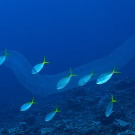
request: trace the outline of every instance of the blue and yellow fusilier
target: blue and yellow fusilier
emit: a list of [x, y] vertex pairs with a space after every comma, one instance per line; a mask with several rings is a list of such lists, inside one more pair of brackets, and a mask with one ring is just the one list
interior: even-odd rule
[[114, 74], [120, 74], [122, 72], [117, 71], [115, 67], [112, 72], [105, 73], [101, 75], [97, 78], [97, 80], [96, 84], [103, 84], [107, 82], [112, 76]]
[[45, 121], [49, 121], [57, 114], [55, 113], [61, 112], [58, 108], [57, 106], [55, 110], [55, 111], [48, 113], [45, 118]]
[[9, 54], [6, 50], [5, 48], [4, 55], [1, 55], [0, 58], [0, 65], [2, 65], [6, 59], [7, 56], [12, 54]]
[[89, 82], [92, 76], [95, 75], [96, 75], [92, 69], [92, 72], [89, 74], [84, 76], [78, 81], [78, 85], [81, 86], [82, 86]]
[[111, 102], [107, 105], [105, 115], [107, 117], [109, 117], [113, 111], [113, 103], [117, 102], [117, 100], [114, 100], [114, 96], [112, 94], [111, 97]]
[[32, 70], [32, 74], [37, 74], [40, 70], [41, 72], [41, 70], [44, 66], [45, 64], [49, 64], [51, 62], [47, 62], [45, 57], [44, 56], [44, 61], [43, 62], [38, 64], [34, 66]]
[[29, 109], [33, 104], [37, 104], [38, 103], [34, 101], [34, 97], [33, 97], [31, 102], [28, 102], [22, 105], [20, 109], [20, 111], [25, 111]]
[[57, 84], [57, 89], [59, 90], [64, 88], [69, 82], [73, 76], [79, 76], [77, 75], [72, 73], [72, 69], [70, 67], [70, 75], [61, 79]]

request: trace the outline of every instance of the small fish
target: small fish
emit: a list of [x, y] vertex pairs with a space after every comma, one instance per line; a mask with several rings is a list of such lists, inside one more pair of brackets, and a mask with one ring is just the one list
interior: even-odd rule
[[55, 116], [57, 112], [61, 112], [58, 108], [57, 106], [56, 109], [56, 110], [47, 114], [45, 118], [45, 121], [49, 121]]
[[114, 74], [120, 74], [122, 72], [117, 71], [115, 67], [112, 72], [105, 73], [99, 76], [97, 80], [96, 84], [103, 84], [107, 82], [112, 76]]
[[2, 65], [6, 59], [7, 56], [11, 54], [7, 53], [6, 49], [5, 48], [4, 55], [1, 55], [0, 58], [0, 65]]
[[20, 111], [25, 111], [29, 109], [33, 104], [37, 104], [38, 103], [34, 101], [34, 97], [33, 97], [31, 102], [26, 103], [21, 106]]
[[91, 74], [86, 75], [81, 78], [78, 83], [79, 86], [82, 86], [89, 82], [92, 76], [97, 74], [94, 73], [94, 71], [92, 71]]
[[112, 94], [111, 96], [111, 102], [107, 105], [106, 109], [105, 116], [108, 117], [112, 114], [113, 110], [112, 112], [113, 108], [113, 103], [117, 102], [117, 100], [114, 100], [114, 96]]
[[41, 70], [44, 66], [45, 64], [49, 64], [51, 62], [47, 62], [45, 57], [44, 56], [44, 61], [43, 62], [38, 64], [34, 66], [32, 70], [32, 74], [37, 74], [40, 70], [41, 72]]
[[61, 79], [57, 84], [57, 88], [58, 90], [62, 89], [70, 82], [71, 78], [71, 77], [75, 76], [79, 76], [77, 75], [72, 73], [72, 69], [70, 67], [70, 75]]

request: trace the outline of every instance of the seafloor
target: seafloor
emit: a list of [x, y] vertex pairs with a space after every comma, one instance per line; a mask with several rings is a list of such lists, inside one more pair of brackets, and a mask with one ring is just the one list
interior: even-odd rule
[[[135, 78], [126, 78], [122, 80], [116, 79], [118, 78], [114, 78], [106, 85], [97, 85], [93, 88], [85, 87], [87, 88], [81, 88], [83, 87], [76, 88], [56, 94], [43, 98], [37, 97], [36, 101], [37, 99], [38, 104], [34, 105], [28, 110], [25, 112], [20, 112], [18, 108], [20, 107], [20, 103], [18, 101], [11, 106], [4, 108], [1, 104], [0, 117], [0, 135], [135, 135]], [[117, 101], [114, 105], [113, 112], [110, 117], [106, 118], [105, 115], [105, 110], [107, 105], [111, 100], [111, 93]], [[45, 118], [46, 114], [47, 114], [55, 109], [57, 105], [61, 111], [60, 113], [57, 113], [55, 117], [49, 122], [45, 122]], [[92, 86], [92, 83], [88, 84]]]

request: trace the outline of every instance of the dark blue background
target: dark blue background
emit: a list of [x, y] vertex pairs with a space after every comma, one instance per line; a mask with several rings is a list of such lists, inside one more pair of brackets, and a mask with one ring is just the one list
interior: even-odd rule
[[60, 0], [25, 0], [21, 1], [15, 0], [4, 0], [0, 2], [0, 49], [6, 48], [15, 50], [21, 52], [29, 61], [33, 65], [34, 65], [42, 61], [44, 55], [47, 56], [48, 61], [52, 64], [48, 66], [42, 72], [47, 72], [47, 74], [52, 74], [64, 71], [69, 69], [69, 67], [76, 67], [78, 66], [107, 55], [120, 45], [130, 36], [135, 32], [135, 0], [129, 0], [131, 1], [123, 0], [66, 0], [68, 1]]
[[[124, 41], [135, 33], [135, 0], [0, 0], [0, 50], [3, 50], [5, 48], [15, 50], [21, 52], [28, 60], [33, 66], [38, 63], [43, 61], [44, 54], [47, 58], [47, 60], [51, 62], [51, 64], [45, 66], [43, 70], [39, 74], [53, 74], [61, 72], [67, 70], [71, 67], [73, 68], [89, 62], [93, 60], [98, 59], [109, 54], [124, 42]], [[29, 92], [29, 90], [25, 89], [19, 82], [12, 71], [4, 66], [4, 64], [0, 66], [0, 114], [5, 114], [5, 119], [3, 118], [4, 121], [8, 120], [8, 123], [12, 121], [6, 116], [12, 112], [12, 111], [17, 110], [18, 114], [22, 114], [19, 110], [21, 105], [27, 102], [31, 101], [32, 97], [35, 96], [35, 101], [42, 105], [42, 102], [46, 101], [46, 98], [42, 98]], [[130, 75], [135, 76], [135, 63], [132, 59], [122, 71], [122, 74], [117, 76], [122, 79], [126, 76], [129, 77]], [[95, 86], [95, 82], [91, 82], [85, 86], [89, 88]], [[106, 93], [101, 92], [101, 94], [106, 95]], [[3, 110], [8, 110], [6, 114]], [[54, 106], [57, 104], [55, 101]], [[108, 86], [111, 83], [107, 83]], [[96, 90], [93, 92], [97, 92]]]
[[[47, 58], [47, 60], [52, 63], [48, 65], [39, 73], [44, 74], [53, 74], [67, 70], [71, 67], [73, 68], [89, 62], [93, 60], [98, 59], [111, 53], [115, 49], [123, 43], [127, 38], [135, 33], [135, 0], [129, 0], [131, 1], [123, 0], [65, 0], [20, 0], [22, 1], [14, 0], [0, 0], [0, 50], [3, 50], [4, 48], [11, 49], [21, 52], [28, 60], [33, 66], [38, 63], [43, 61], [44, 54]], [[24, 103], [30, 101], [34, 95], [36, 101], [40, 104], [41, 102], [45, 100], [38, 96], [31, 93], [22, 86], [17, 79], [14, 74], [11, 70], [2, 65], [0, 68], [0, 105], [1, 109], [0, 112], [5, 108], [12, 108], [12, 106], [15, 106], [19, 113], [20, 106]], [[121, 69], [123, 74], [117, 77], [125, 77], [125, 72], [128, 77], [130, 74], [135, 75], [135, 68], [134, 61], [130, 61], [125, 69]], [[91, 82], [86, 86], [95, 86], [95, 82]]]

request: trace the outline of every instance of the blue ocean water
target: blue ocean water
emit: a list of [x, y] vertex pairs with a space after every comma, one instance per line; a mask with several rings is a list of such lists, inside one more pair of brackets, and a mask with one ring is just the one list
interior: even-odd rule
[[[5, 48], [15, 50], [22, 53], [33, 66], [38, 63], [43, 61], [44, 56], [46, 56], [47, 60], [51, 62], [49, 66], [48, 64], [41, 72], [41, 74], [47, 74], [51, 75], [62, 72], [69, 69], [70, 67], [75, 68], [79, 66], [103, 57], [108, 55], [112, 52], [118, 47], [127, 39], [135, 33], [135, 0], [126, 1], [128, 0], [118, 0], [120, 1], [112, 0], [107, 1], [103, 0], [70, 0], [66, 1], [60, 0], [59, 1], [53, 0], [46, 0], [36, 1], [38, 0], [23, 1], [11, 0], [13, 1], [6, 0], [4, 1], [0, 1], [0, 49], [2, 50]], [[20, 107], [18, 102], [29, 100], [33, 95], [19, 83], [13, 72], [5, 66], [0, 66], [1, 78], [0, 77], [1, 84], [1, 92], [0, 96], [1, 108], [5, 108], [8, 108], [7, 113], [11, 111], [16, 110]], [[134, 77], [135, 73], [134, 69], [135, 67], [133, 58], [123, 70], [121, 71], [125, 73], [120, 78], [131, 76]], [[6, 121], [8, 118], [5, 120], [6, 115], [3, 119]], [[21, 114], [17, 111], [17, 115]], [[38, 100], [41, 98], [37, 96]], [[1, 113], [5, 111], [2, 109]], [[13, 107], [15, 109], [10, 109]]]

